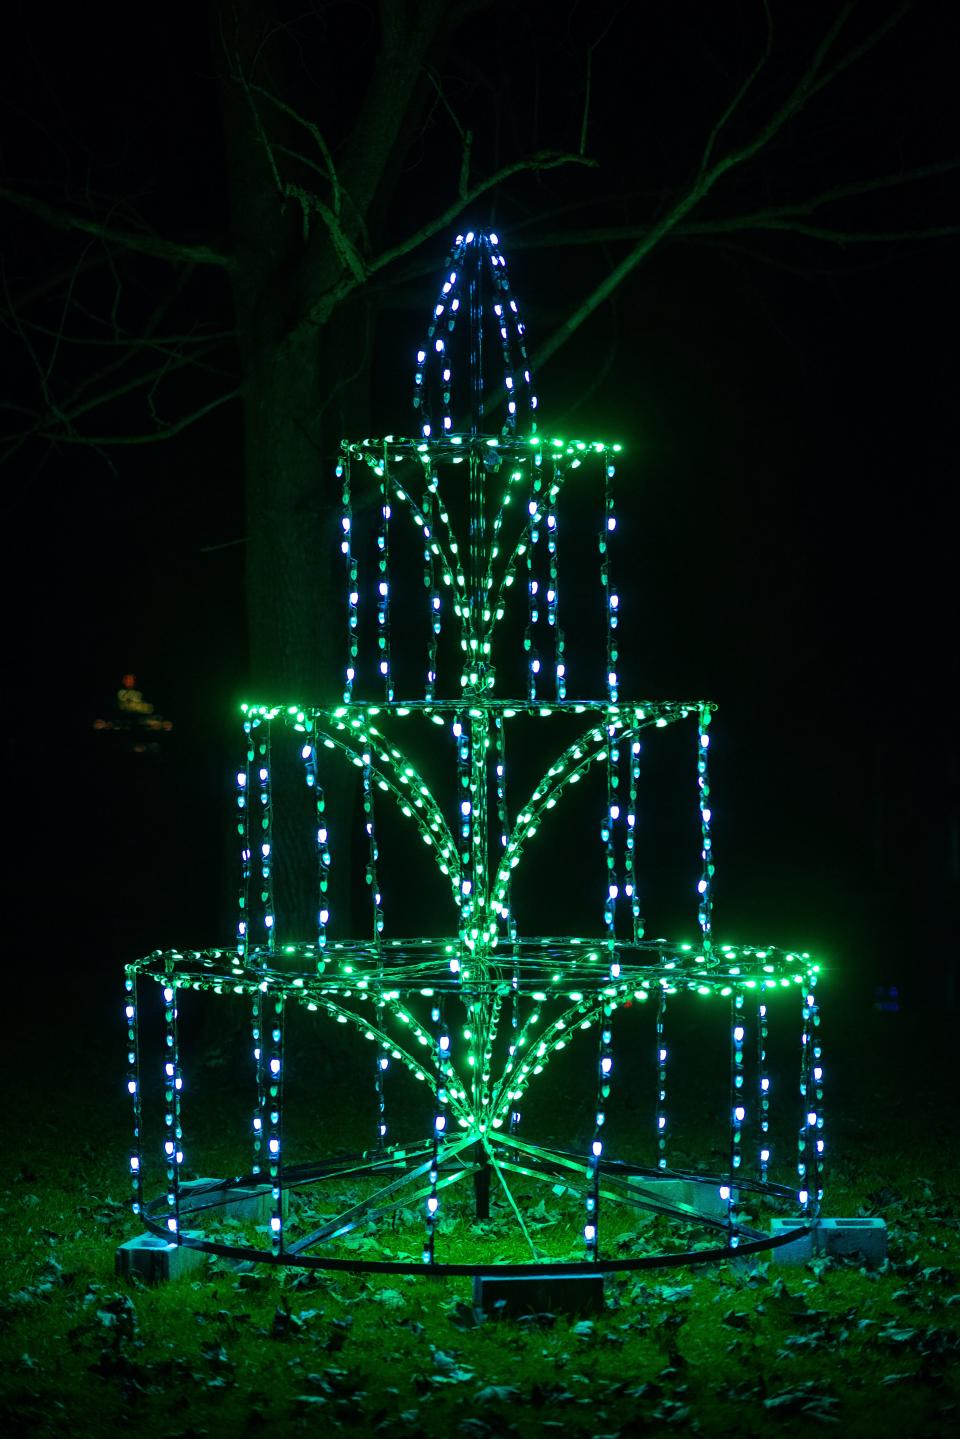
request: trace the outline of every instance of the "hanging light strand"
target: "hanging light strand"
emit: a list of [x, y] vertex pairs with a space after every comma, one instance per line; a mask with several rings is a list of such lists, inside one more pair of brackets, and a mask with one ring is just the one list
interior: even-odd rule
[[610, 1096], [613, 1065], [612, 1040], [612, 1003], [606, 1002], [603, 1007], [599, 1041], [597, 1092], [594, 1134], [588, 1159], [587, 1172], [586, 1219], [584, 1227], [584, 1239], [588, 1259], [598, 1260], [600, 1255], [599, 1235], [601, 1162], [603, 1154], [607, 1104]]
[[540, 536], [540, 524], [542, 517], [542, 465], [535, 463], [531, 473], [531, 489], [528, 505], [526, 568], [528, 603], [527, 610], [528, 615], [524, 638], [524, 646], [527, 656], [528, 682], [528, 701], [536, 700], [541, 661], [537, 641], [538, 629], [543, 599], [540, 593], [540, 580], [536, 565], [537, 547]]
[[301, 758], [304, 764], [306, 785], [314, 800], [315, 836], [314, 844], [317, 870], [317, 941], [319, 958], [322, 962], [327, 942], [327, 928], [330, 917], [328, 903], [329, 877], [331, 858], [330, 853], [324, 788], [319, 782], [317, 762], [317, 726], [315, 717], [310, 720], [306, 738], [301, 746]]
[[709, 706], [703, 705], [699, 709], [698, 728], [698, 757], [697, 766], [701, 836], [701, 874], [698, 884], [698, 918], [702, 934], [704, 959], [710, 961], [712, 953], [712, 899], [713, 879], [715, 869], [711, 831], [712, 817], [708, 757], [710, 738], [708, 730], [711, 714]]
[[667, 1007], [667, 993], [665, 981], [660, 981], [656, 1019], [656, 1057], [657, 1079], [655, 1116], [657, 1149], [657, 1168], [667, 1169], [668, 1120], [666, 1107], [667, 1093], [668, 1053], [665, 1037], [665, 1022]]
[[133, 1120], [132, 1142], [129, 1155], [132, 1212], [139, 1217], [143, 1208], [143, 1159], [142, 1136], [142, 1109], [140, 1071], [139, 1019], [136, 971], [133, 966], [127, 966], [125, 973], [124, 1002], [127, 1042], [127, 1090], [131, 1100]]
[[366, 883], [370, 891], [373, 917], [373, 938], [376, 944], [380, 942], [384, 926], [384, 919], [378, 869], [379, 849], [376, 827], [373, 777], [369, 753], [364, 753], [362, 773], [362, 799], [364, 826], [368, 841], [368, 857], [366, 869]]
[[759, 1180], [766, 1182], [771, 1158], [770, 1137], [770, 1094], [771, 1082], [767, 1057], [768, 1023], [767, 1005], [760, 997], [757, 1004], [757, 1073], [758, 1093], [757, 1098], [759, 1118], [759, 1138], [757, 1171]]
[[180, 1234], [180, 1215], [181, 1192], [180, 1170], [183, 1161], [181, 1111], [182, 1078], [178, 1031], [178, 1012], [177, 991], [175, 983], [164, 984], [162, 992], [164, 1011], [164, 1053], [163, 1066], [164, 1122], [163, 1151], [167, 1182], [166, 1201], [167, 1208], [166, 1227], [171, 1234]]
[[[276, 946], [274, 894], [273, 817], [271, 775], [271, 724], [269, 720], [259, 726], [260, 733], [256, 745], [255, 765], [258, 790], [259, 818], [258, 856], [260, 880], [260, 901], [263, 927], [267, 950], [272, 952]], [[261, 961], [262, 968], [266, 961]]]
[[625, 735], [625, 742], [629, 751], [629, 781], [626, 822], [624, 873], [624, 893], [630, 904], [633, 941], [637, 945], [643, 937], [644, 929], [641, 915], [637, 883], [636, 860], [636, 827], [641, 744], [637, 731]]
[[264, 980], [253, 993], [251, 1005], [251, 1034], [254, 1065], [256, 1104], [252, 1120], [252, 1146], [253, 1154], [252, 1171], [256, 1174], [261, 1173], [265, 1141], [264, 1122], [266, 1103], [265, 1076], [267, 1061], [264, 1051], [263, 1022], [263, 991], [267, 988]]
[[[612, 537], [617, 527], [613, 485], [615, 474], [615, 465], [605, 447], [602, 453], [604, 469], [604, 514], [598, 541], [600, 558], [601, 576], [607, 620], [606, 627], [606, 683], [610, 704], [617, 704], [619, 692], [618, 658], [619, 652], [617, 632], [620, 621], [620, 597], [613, 584], [610, 563], [610, 552]], [[579, 464], [580, 460], [574, 460], [573, 464]]]
[[429, 633], [425, 696], [429, 700], [434, 698], [436, 690], [439, 641], [442, 628], [442, 603], [438, 578], [436, 545], [434, 538], [436, 507], [436, 479], [431, 465], [428, 464], [422, 510], [425, 518], [424, 531], [424, 584], [429, 598]]
[[336, 474], [341, 486], [340, 546], [345, 562], [347, 596], [346, 619], [346, 649], [345, 680], [343, 698], [346, 703], [350, 702], [357, 673], [359, 646], [358, 630], [359, 622], [359, 598], [358, 565], [353, 543], [353, 523], [351, 485], [351, 456], [348, 448], [336, 466]]
[[391, 669], [390, 602], [390, 523], [392, 512], [388, 473], [389, 459], [385, 443], [383, 452], [379, 494], [379, 520], [377, 534], [377, 603], [376, 608], [378, 663], [378, 670], [383, 681], [385, 697], [388, 703], [395, 699]]
[[234, 965], [235, 969], [245, 968], [249, 960], [250, 937], [250, 896], [252, 835], [250, 814], [252, 779], [254, 772], [255, 749], [252, 737], [252, 723], [246, 720], [243, 727], [245, 734], [244, 761], [236, 776], [237, 833], [240, 840], [241, 854], [241, 872], [238, 901], [237, 941]]
[[284, 1206], [283, 1179], [283, 1106], [284, 1071], [284, 993], [279, 991], [267, 995], [263, 1005], [264, 1017], [268, 1026], [267, 1116], [269, 1124], [267, 1136], [267, 1151], [268, 1171], [271, 1187], [271, 1213], [270, 1224], [272, 1251], [277, 1256], [284, 1252], [283, 1214]]
[[736, 1247], [739, 1243], [739, 1184], [742, 1161], [742, 1135], [746, 1116], [744, 1082], [744, 1000], [742, 991], [735, 991], [731, 998], [730, 1077], [730, 1131], [729, 1182], [727, 1188], [727, 1225], [729, 1246]]

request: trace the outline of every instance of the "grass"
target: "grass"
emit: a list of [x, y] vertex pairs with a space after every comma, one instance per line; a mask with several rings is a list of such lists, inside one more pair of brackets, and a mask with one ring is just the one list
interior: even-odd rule
[[[150, 1290], [114, 1277], [115, 1245], [137, 1230], [124, 1205], [127, 1124], [121, 1071], [97, 1059], [81, 1103], [76, 1078], [108, 1042], [109, 1025], [68, 1041], [55, 1023], [47, 1042], [57, 1065], [34, 1074], [27, 1040], [11, 1062], [23, 1092], [9, 1101], [0, 1323], [0, 1429], [7, 1436], [115, 1434], [130, 1428], [147, 1437], [317, 1432], [317, 1428], [389, 1435], [625, 1435], [694, 1429], [705, 1435], [811, 1433], [832, 1425], [851, 1435], [934, 1435], [956, 1423], [960, 1398], [960, 1230], [951, 1092], [938, 1047], [918, 1019], [869, 1015], [832, 1039], [831, 1166], [827, 1214], [882, 1213], [890, 1228], [890, 1260], [881, 1271], [822, 1261], [797, 1269], [762, 1264], [751, 1274], [724, 1265], [608, 1279], [606, 1311], [585, 1321], [563, 1316], [475, 1322], [468, 1280], [433, 1281], [232, 1267], [211, 1259], [195, 1278]], [[404, 1222], [391, 1236], [358, 1235], [354, 1243], [416, 1248]], [[488, 1240], [507, 1249], [515, 1241], [497, 1227], [496, 1211]], [[558, 1215], [552, 1238], [563, 1250], [571, 1239]], [[551, 1240], [550, 1194], [537, 1234]]]

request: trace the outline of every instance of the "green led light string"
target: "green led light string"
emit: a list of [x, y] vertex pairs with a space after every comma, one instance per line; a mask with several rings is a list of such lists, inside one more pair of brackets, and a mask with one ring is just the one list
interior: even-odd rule
[[163, 1152], [167, 1184], [166, 1200], [167, 1208], [166, 1228], [173, 1234], [180, 1234], [180, 1171], [183, 1160], [182, 1142], [181, 1103], [182, 1080], [178, 1034], [177, 990], [175, 981], [164, 986], [162, 992], [164, 1015], [164, 1057], [163, 1061], [164, 1123]]
[[768, 1068], [767, 1048], [768, 1034], [768, 1024], [767, 1005], [760, 996], [757, 1003], [757, 1075], [758, 1091], [757, 1098], [759, 1117], [759, 1140], [757, 1162], [757, 1175], [761, 1182], [766, 1182], [771, 1157], [770, 1140], [770, 1097], [771, 1081]]
[[127, 1049], [127, 1090], [131, 1100], [133, 1123], [132, 1143], [128, 1160], [131, 1178], [132, 1212], [139, 1217], [143, 1208], [142, 1102], [141, 1096], [139, 1022], [136, 968], [128, 965], [125, 970], [125, 996], [124, 1013], [126, 1025]]
[[347, 596], [346, 635], [347, 658], [344, 675], [345, 682], [343, 696], [345, 703], [351, 700], [357, 672], [359, 647], [358, 643], [359, 601], [358, 564], [353, 549], [352, 533], [353, 525], [351, 483], [351, 461], [350, 452], [347, 448], [337, 464], [336, 473], [341, 485], [341, 512], [340, 519], [341, 533], [340, 548], [345, 560]]
[[[179, 986], [249, 998], [257, 1083], [253, 1172], [270, 1169], [272, 1258], [296, 1262], [317, 1236], [294, 1240], [286, 1233], [283, 1116], [285, 997], [372, 1046], [376, 1150], [354, 1160], [403, 1170], [385, 1203], [438, 1201], [427, 1217], [423, 1262], [434, 1268], [440, 1190], [490, 1160], [523, 1227], [506, 1175], [509, 1170], [580, 1193], [588, 1257], [600, 1258], [600, 1201], [624, 1199], [625, 1184], [607, 1154], [608, 1103], [613, 1065], [613, 1017], [619, 1005], [656, 998], [656, 1165], [668, 1173], [666, 1012], [674, 994], [716, 994], [730, 1000], [730, 1107], [727, 1248], [746, 1243], [738, 1210], [747, 1125], [761, 1185], [769, 1174], [772, 1116], [767, 1058], [767, 1003], [772, 993], [801, 986], [805, 1023], [800, 1085], [805, 1114], [798, 1139], [798, 1198], [809, 1215], [822, 1193], [822, 1082], [814, 967], [807, 956], [714, 943], [712, 910], [714, 865], [708, 760], [710, 709], [706, 701], [621, 704], [621, 597], [617, 590], [616, 445], [539, 436], [521, 321], [495, 235], [458, 235], [415, 370], [420, 436], [343, 442], [339, 464], [340, 542], [346, 581], [346, 657], [342, 706], [244, 706], [247, 753], [238, 774], [235, 820], [242, 848], [239, 917], [234, 947], [148, 956], [134, 971], [176, 993]], [[697, 717], [700, 845], [698, 944], [645, 940], [638, 882], [640, 731]], [[526, 859], [548, 893], [568, 879], [553, 851], [530, 848], [547, 815], [598, 763], [606, 765], [598, 823], [607, 885], [603, 909], [587, 936], [521, 935], [513, 909], [513, 870]], [[577, 538], [559, 501], [563, 482], [577, 469], [596, 493], [594, 519], [603, 605], [602, 682], [592, 698], [569, 699], [569, 661], [559, 605], [560, 531], [568, 548]], [[309, 796], [317, 907], [316, 935], [277, 937], [286, 916], [275, 914], [273, 722], [295, 731]], [[457, 912], [438, 937], [385, 938], [380, 845], [377, 790], [397, 801], [450, 887]], [[584, 1187], [583, 1159], [516, 1137], [526, 1090], [573, 1040], [589, 1046], [598, 1026], [595, 1120]], [[373, 923], [361, 938], [328, 934], [330, 853], [321, 748], [333, 762], [359, 768]], [[518, 768], [508, 775], [506, 721], [517, 715], [543, 720], [558, 713], [580, 734], [558, 757], [547, 742], [529, 798], [512, 792]], [[394, 591], [404, 596], [401, 554], [427, 597], [429, 629], [417, 632], [415, 665], [425, 673], [415, 698], [395, 698], [401, 629], [392, 627]], [[388, 1139], [387, 1098], [394, 1062], [433, 1093], [434, 1133], [405, 1151]], [[440, 804], [394, 736], [421, 724], [440, 728], [434, 749], [454, 740], [455, 814]], [[524, 640], [521, 700], [494, 699], [493, 637], [513, 591], [511, 626]], [[507, 422], [484, 434], [483, 351], [496, 358], [492, 321], [499, 331]], [[174, 1171], [157, 1201], [178, 1224], [180, 1098], [176, 1085], [170, 1092]], [[140, 1156], [135, 979], [126, 1036], [135, 1132], [130, 1161]], [[459, 684], [438, 671], [445, 658], [446, 590], [451, 597], [460, 650]], [[333, 1176], [325, 1161], [295, 1171], [297, 1185]], [[746, 1099], [744, 1029], [758, 1075]], [[458, 1007], [456, 1070], [450, 1055], [451, 998]], [[406, 514], [419, 535], [401, 551], [398, 530]], [[360, 570], [369, 611], [360, 645]], [[368, 633], [376, 636], [377, 675], [369, 663]], [[142, 1170], [130, 1163], [136, 1204]], [[459, 367], [469, 347], [474, 355], [470, 375]], [[470, 407], [473, 427], [453, 429]], [[467, 1148], [473, 1163], [448, 1161]], [[370, 670], [370, 698], [358, 700]]]

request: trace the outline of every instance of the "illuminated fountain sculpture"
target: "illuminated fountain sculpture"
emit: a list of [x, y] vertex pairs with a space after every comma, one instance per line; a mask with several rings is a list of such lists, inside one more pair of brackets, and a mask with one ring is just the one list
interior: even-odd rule
[[[753, 1216], [774, 1201], [804, 1233], [819, 1216], [823, 1146], [822, 1085], [815, 965], [806, 954], [720, 943], [713, 934], [709, 702], [625, 700], [620, 687], [622, 613], [613, 560], [621, 560], [614, 494], [620, 445], [552, 439], [540, 433], [523, 327], [496, 234], [457, 236], [415, 369], [416, 437], [343, 442], [337, 473], [342, 502], [339, 532], [345, 575], [346, 658], [342, 704], [242, 707], [246, 754], [236, 778], [243, 889], [235, 948], [154, 953], [127, 968], [128, 1084], [136, 1117], [131, 1166], [134, 1207], [157, 1240], [265, 1261], [316, 1267], [451, 1274], [608, 1272], [752, 1253], [779, 1243]], [[250, 1170], [231, 1179], [186, 1182], [179, 1012], [185, 991], [244, 998], [252, 1015]], [[691, 788], [680, 800], [699, 827], [700, 861], [691, 879], [700, 925], [695, 944], [644, 937], [638, 856], [641, 733], [677, 724], [690, 731]], [[369, 1090], [371, 1148], [358, 1110], [356, 1154], [292, 1164], [285, 1149], [285, 1111], [298, 1076], [285, 1057], [285, 1019], [294, 1005], [312, 1012], [319, 1031], [332, 1020], [356, 1036], [357, 1093]], [[671, 1019], [709, 995], [697, 1024], [724, 1027], [724, 1158], [720, 1173], [669, 1167], [668, 1083]], [[289, 935], [275, 892], [282, 795], [274, 780], [281, 750], [302, 765], [303, 826], [299, 860], [309, 851], [317, 899], [314, 933]], [[330, 908], [338, 839], [325, 795], [337, 766], [354, 767], [370, 917], [367, 938], [349, 938]], [[591, 1121], [562, 1146], [535, 1142], [520, 1122], [524, 1094], [566, 1046], [583, 1051]], [[394, 938], [387, 930], [383, 889], [390, 867], [383, 812], [391, 805], [412, 839], [392, 861], [409, 891], [414, 851], [438, 866], [451, 916], [445, 931], [432, 896], [416, 923], [438, 937]], [[578, 938], [524, 933], [514, 906], [517, 866], [536, 867], [538, 886], [587, 891], [596, 876], [596, 933]], [[606, 1139], [623, 1047], [650, 1055], [650, 1147], [637, 1163], [609, 1153]], [[413, 1210], [422, 1224], [422, 1257], [361, 1259], [337, 1246], [356, 1226]], [[463, 1257], [472, 1219], [488, 1215], [491, 1191], [508, 1204], [530, 1259]], [[400, 1145], [388, 1129], [386, 1093], [399, 1065], [432, 1094], [430, 1131]], [[530, 1192], [540, 1186], [576, 1220], [579, 1253], [550, 1254], [524, 1221]], [[606, 1240], [640, 1209], [683, 1222], [684, 1243], [625, 1256]], [[263, 1240], [209, 1236], [204, 1215], [252, 1189], [264, 1197]], [[766, 1048], [774, 1009], [796, 1048], [800, 1083], [774, 1084]], [[596, 782], [595, 826], [562, 828], [550, 814], [576, 784]], [[146, 1201], [148, 1147], [142, 1139], [153, 1074], [165, 1186]], [[141, 1059], [140, 1014], [159, 985], [162, 1057]], [[444, 1262], [444, 1216], [466, 1212], [456, 1263]], [[537, 779], [521, 793], [507, 752], [538, 757]], [[328, 1210], [319, 1224], [304, 1223], [290, 1195], [311, 1195]], [[486, 388], [484, 359], [501, 356], [494, 395]], [[562, 533], [569, 598], [561, 610], [559, 572]], [[594, 605], [597, 628], [575, 654]], [[504, 672], [522, 697], [500, 698]], [[578, 697], [593, 668], [596, 697]], [[342, 1201], [344, 1178], [363, 1190]], [[564, 523], [571, 490], [575, 519]]]

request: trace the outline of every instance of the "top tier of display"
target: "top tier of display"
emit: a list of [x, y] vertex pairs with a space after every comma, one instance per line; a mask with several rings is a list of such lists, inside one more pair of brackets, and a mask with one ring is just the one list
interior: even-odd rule
[[[520, 703], [566, 703], [571, 695], [616, 706], [620, 695], [618, 634], [621, 598], [611, 576], [611, 552], [618, 541], [614, 486], [620, 444], [545, 436], [538, 428], [538, 402], [527, 354], [526, 332], [496, 235], [470, 232], [458, 236], [445, 263], [442, 283], [414, 363], [415, 436], [343, 441], [338, 469], [341, 491], [340, 544], [346, 568], [347, 654], [344, 669], [344, 700], [394, 702], [467, 698], [483, 704], [496, 692]], [[565, 575], [564, 608], [560, 596], [561, 532]]]

